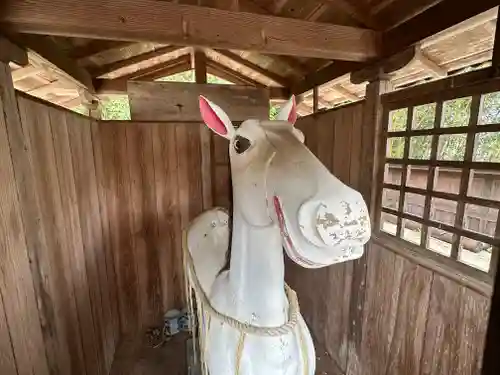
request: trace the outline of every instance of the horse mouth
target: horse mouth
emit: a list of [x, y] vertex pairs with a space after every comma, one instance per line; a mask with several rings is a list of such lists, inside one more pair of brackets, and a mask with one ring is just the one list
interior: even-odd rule
[[282, 237], [285, 250], [290, 258], [296, 263], [301, 266], [307, 268], [319, 268], [325, 265], [317, 263], [311, 261], [300, 254], [295, 245], [291, 237], [287, 228], [287, 224], [280, 199], [278, 196], [274, 196], [273, 199], [274, 208], [278, 219], [278, 223]]

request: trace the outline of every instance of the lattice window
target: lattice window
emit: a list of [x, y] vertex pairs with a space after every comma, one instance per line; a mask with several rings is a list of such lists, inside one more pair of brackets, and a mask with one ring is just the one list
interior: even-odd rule
[[380, 210], [377, 225], [380, 231], [403, 240], [426, 253], [448, 258], [447, 263], [478, 270], [485, 274], [492, 274], [497, 262], [500, 233], [500, 91], [483, 93], [476, 86], [468, 97], [465, 90], [460, 90], [461, 97], [454, 96], [450, 89], [446, 95], [436, 93], [415, 99], [404, 98], [399, 101], [392, 93], [392, 101], [386, 102], [384, 120], [387, 126], [385, 130], [386, 151], [384, 168], [379, 185], [380, 190], [378, 206]]

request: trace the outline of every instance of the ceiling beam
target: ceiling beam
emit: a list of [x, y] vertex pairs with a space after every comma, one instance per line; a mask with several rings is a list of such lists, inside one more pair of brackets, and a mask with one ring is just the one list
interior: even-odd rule
[[[119, 79], [95, 79], [94, 82], [98, 95], [127, 95], [127, 84], [128, 80], [117, 78]], [[284, 100], [289, 99], [291, 94], [289, 89], [280, 87], [268, 87], [270, 95], [270, 99], [277, 100], [275, 99], [280, 99]], [[249, 86], [244, 84], [243, 84], [240, 86]], [[208, 65], [206, 69], [209, 69]], [[224, 79], [224, 77], [218, 77]], [[230, 80], [227, 81], [231, 82]]]
[[456, 0], [443, 0], [436, 5], [430, 8], [404, 23], [388, 31], [383, 34], [383, 56], [389, 56], [446, 29], [488, 10], [498, 5], [498, 0], [478, 0], [462, 2], [457, 6]]
[[336, 61], [326, 67], [305, 76], [304, 79], [292, 86], [292, 92], [297, 95], [301, 94], [327, 82], [331, 81], [364, 66], [363, 64], [359, 63], [352, 62]]
[[228, 58], [233, 61], [250, 69], [273, 81], [282, 86], [289, 87], [290, 83], [288, 79], [275, 73], [263, 68], [260, 66], [232, 52], [224, 50], [214, 50], [219, 54]]
[[70, 82], [83, 89], [87, 90], [92, 93], [94, 90], [91, 77], [87, 70], [79, 66], [77, 62], [66, 55], [55, 42], [50, 39], [34, 35], [19, 35], [13, 36], [13, 40], [19, 45], [26, 47], [28, 50], [28, 55], [31, 65], [50, 71], [60, 78]]
[[178, 46], [167, 46], [165, 47], [157, 48], [152, 50], [126, 59], [117, 61], [112, 63], [96, 67], [89, 70], [93, 77], [97, 77], [114, 72], [122, 68], [137, 64], [150, 59], [174, 52], [182, 48]]
[[[390, 29], [399, 25], [441, 2], [443, 0], [413, 0], [409, 1], [394, 1], [393, 4], [382, 9], [376, 13], [377, 18], [384, 21], [385, 25], [387, 25], [387, 29]], [[447, 11], [454, 11], [451, 9]]]
[[[105, 2], [98, 0], [74, 1], [69, 0], [40, 0], [34, 1], [11, 2], [0, 19], [2, 26], [13, 32], [133, 41], [153, 41], [178, 45], [204, 46], [214, 48], [258, 51], [267, 53], [355, 61], [365, 61], [378, 55], [379, 49], [379, 34], [371, 30], [347, 26], [327, 24], [287, 18], [221, 10], [204, 7], [184, 5], [152, 0], [109, 0]], [[100, 22], [95, 22], [97, 13]]]
[[382, 76], [394, 73], [402, 69], [415, 61], [418, 47], [412, 46], [407, 48], [403, 51], [395, 54], [385, 59], [376, 62], [362, 69], [352, 72], [350, 78], [351, 83], [356, 84], [360, 84], [366, 82], [371, 82], [377, 80]]

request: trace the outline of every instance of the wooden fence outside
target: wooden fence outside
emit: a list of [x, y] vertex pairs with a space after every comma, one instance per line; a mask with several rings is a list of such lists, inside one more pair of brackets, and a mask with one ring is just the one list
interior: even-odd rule
[[[481, 207], [469, 204], [464, 211], [464, 223], [468, 229], [494, 237], [498, 212], [497, 208]], [[495, 171], [478, 171], [470, 178], [469, 195], [477, 197], [500, 201], [500, 173]], [[450, 225], [454, 225], [457, 210], [456, 203], [443, 199], [435, 199], [430, 206], [430, 217], [437, 221]], [[435, 190], [443, 192], [458, 192], [460, 186], [461, 170], [442, 168], [435, 175]], [[407, 174], [407, 186], [425, 189], [427, 184], [428, 167], [412, 166]], [[425, 203], [425, 197], [417, 194], [407, 193], [404, 205], [404, 212], [422, 217], [424, 211]], [[400, 184], [402, 175], [401, 166], [395, 165], [386, 166], [385, 182], [392, 184]], [[397, 190], [385, 189], [382, 205], [396, 210], [399, 194]], [[479, 242], [470, 240], [465, 243], [472, 250]], [[386, 221], [396, 224], [395, 220], [388, 216]], [[445, 235], [447, 241], [452, 241], [451, 234], [448, 239]], [[439, 237], [443, 238], [442, 232]], [[435, 232], [443, 231], [431, 230]]]

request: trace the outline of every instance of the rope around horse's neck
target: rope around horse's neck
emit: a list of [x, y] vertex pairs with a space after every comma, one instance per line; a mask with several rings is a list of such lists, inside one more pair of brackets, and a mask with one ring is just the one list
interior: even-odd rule
[[298, 300], [295, 292], [285, 283], [285, 292], [289, 302], [288, 317], [288, 321], [280, 326], [274, 326], [266, 327], [258, 326], [243, 322], [222, 313], [215, 309], [212, 305], [201, 285], [197, 276], [192, 258], [187, 247], [187, 231], [183, 232], [183, 248], [185, 263], [188, 273], [187, 277], [190, 285], [195, 292], [196, 297], [203, 306], [203, 309], [212, 317], [214, 317], [233, 328], [238, 330], [243, 333], [260, 336], [274, 337], [289, 334], [296, 328], [300, 311]]

